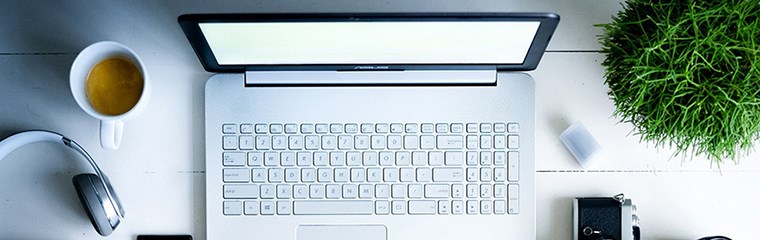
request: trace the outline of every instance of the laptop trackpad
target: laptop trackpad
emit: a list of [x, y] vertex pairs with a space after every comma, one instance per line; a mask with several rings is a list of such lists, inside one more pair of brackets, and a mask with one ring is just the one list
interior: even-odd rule
[[297, 240], [375, 240], [387, 240], [387, 228], [383, 225], [302, 225], [297, 228]]

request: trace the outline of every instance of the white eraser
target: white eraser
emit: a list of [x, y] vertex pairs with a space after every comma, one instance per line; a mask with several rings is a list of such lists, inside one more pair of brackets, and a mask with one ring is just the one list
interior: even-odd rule
[[581, 122], [576, 122], [573, 124], [560, 134], [560, 138], [563, 143], [572, 154], [577, 161], [585, 168], [599, 152], [601, 148], [598, 143]]

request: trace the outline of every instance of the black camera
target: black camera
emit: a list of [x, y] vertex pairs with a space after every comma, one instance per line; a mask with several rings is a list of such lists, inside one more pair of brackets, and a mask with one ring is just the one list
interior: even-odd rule
[[622, 193], [610, 198], [578, 198], [574, 199], [573, 215], [574, 217], [574, 231], [573, 229], [574, 240], [640, 240], [640, 232], [638, 224], [639, 219], [636, 214], [636, 206], [632, 204], [631, 199], [626, 199]]

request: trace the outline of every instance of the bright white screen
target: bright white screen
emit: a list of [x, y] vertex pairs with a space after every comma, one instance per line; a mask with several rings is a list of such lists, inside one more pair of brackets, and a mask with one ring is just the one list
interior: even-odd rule
[[479, 21], [463, 22], [321, 22], [259, 23], [200, 23], [199, 25], [219, 65], [265, 65], [288, 64], [464, 64], [470, 63], [481, 64], [522, 64], [534, 38], [540, 22], [501, 22]]

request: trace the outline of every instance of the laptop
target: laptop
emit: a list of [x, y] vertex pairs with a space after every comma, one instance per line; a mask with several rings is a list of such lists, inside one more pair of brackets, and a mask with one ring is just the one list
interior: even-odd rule
[[207, 239], [334, 239], [534, 239], [536, 230], [535, 181], [535, 81], [525, 72], [536, 68], [560, 18], [554, 13], [324, 13], [320, 14], [192, 14], [179, 16], [178, 21], [206, 71], [215, 73], [205, 84], [206, 221]]

